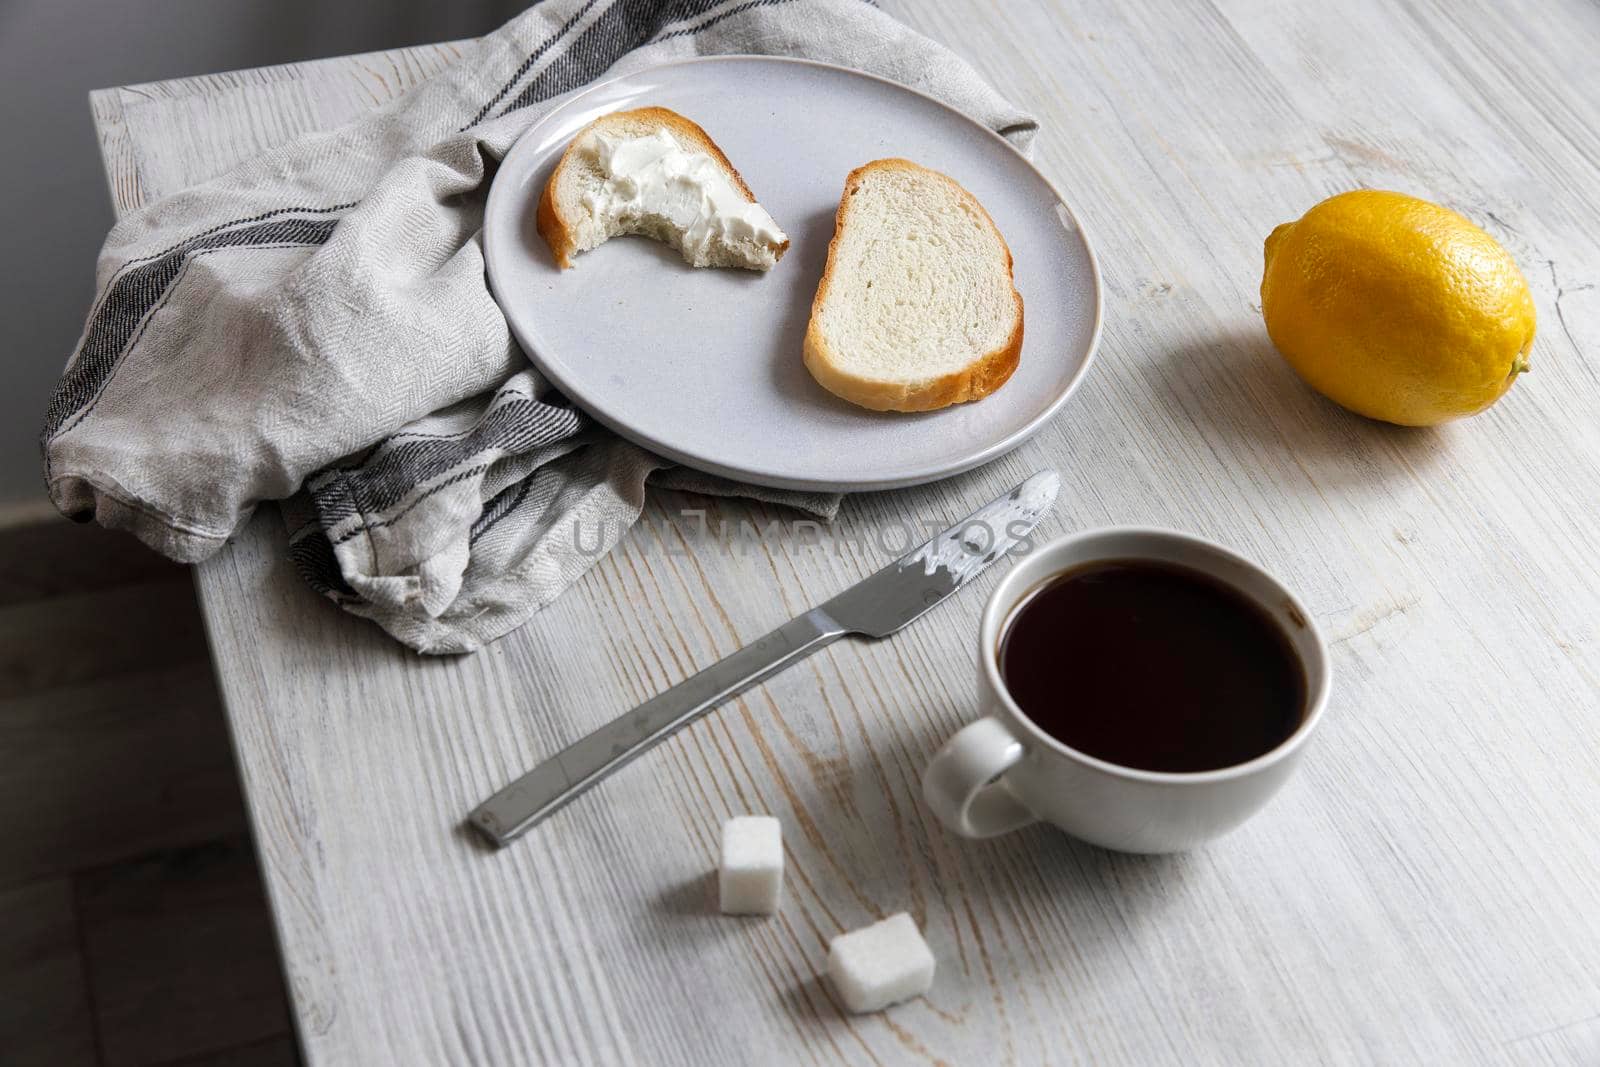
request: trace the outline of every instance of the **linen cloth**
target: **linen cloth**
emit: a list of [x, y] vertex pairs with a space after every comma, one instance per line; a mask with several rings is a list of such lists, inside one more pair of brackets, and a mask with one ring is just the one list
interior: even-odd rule
[[769, 500], [831, 519], [837, 497], [757, 489], [679, 468], [609, 433], [566, 402], [526, 363], [486, 285], [480, 230], [486, 193], [498, 162], [526, 127], [592, 80], [694, 55], [746, 53], [805, 57], [873, 72], [937, 96], [1027, 149], [1036, 126], [951, 52], [909, 30], [864, 0], [545, 0], [470, 47], [458, 62], [390, 104], [349, 125], [293, 142], [124, 218], [109, 235], [97, 264], [97, 299], [48, 409], [42, 438], [48, 492], [64, 514], [127, 530], [176, 561], [195, 562], [217, 552], [263, 501], [283, 500], [291, 557], [311, 587], [422, 652], [467, 652], [512, 629], [557, 595], [621, 538], [642, 511], [646, 483]]

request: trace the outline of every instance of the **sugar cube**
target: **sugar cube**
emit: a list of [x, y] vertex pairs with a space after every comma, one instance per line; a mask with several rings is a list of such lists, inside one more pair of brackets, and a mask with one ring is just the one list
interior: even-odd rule
[[878, 1011], [893, 1004], [927, 992], [931, 987], [935, 966], [934, 956], [910, 916], [903, 912], [866, 927], [835, 937], [830, 943], [827, 964], [828, 976], [850, 1012], [859, 1013]]
[[768, 915], [776, 912], [781, 898], [783, 865], [783, 855], [780, 823], [776, 818], [765, 816], [741, 816], [728, 820], [723, 827], [721, 861], [719, 871], [720, 909], [725, 914]]

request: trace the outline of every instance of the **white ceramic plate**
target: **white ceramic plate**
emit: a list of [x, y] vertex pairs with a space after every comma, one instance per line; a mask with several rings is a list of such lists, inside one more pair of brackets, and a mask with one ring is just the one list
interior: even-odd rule
[[[999, 136], [945, 105], [908, 88], [857, 72], [810, 62], [758, 57], [721, 57], [667, 64], [600, 84], [567, 102], [530, 128], [507, 155], [491, 188], [484, 227], [489, 282], [519, 341], [533, 362], [573, 402], [610, 428], [659, 454], [705, 471], [769, 487], [848, 492], [913, 485], [968, 470], [1018, 446], [1058, 411], [1087, 369], [1099, 335], [1101, 299], [1097, 266], [1081, 227], [1048, 181]], [[948, 174], [970, 190], [990, 212], [1013, 252], [1016, 284], [1025, 302], [1025, 339], [1019, 368], [1007, 384], [983, 401], [920, 414], [876, 413], [847, 404], [819, 387], [802, 365], [802, 342], [846, 174], [864, 162], [888, 156], [905, 157]], [[557, 158], [580, 128], [605, 112], [653, 104], [676, 110], [702, 126], [719, 144], [793, 244], [771, 273], [690, 268], [675, 251], [646, 238], [618, 238], [576, 258], [573, 270], [560, 271], [534, 225], [537, 200]]]

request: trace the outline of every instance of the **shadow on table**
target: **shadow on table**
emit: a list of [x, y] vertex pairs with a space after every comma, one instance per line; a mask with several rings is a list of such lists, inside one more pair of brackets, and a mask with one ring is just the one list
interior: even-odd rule
[[846, 1019], [850, 1017], [827, 980], [821, 973], [808, 976], [798, 981], [784, 993], [785, 1008], [793, 1017], [819, 1019]]
[[469, 821], [463, 820], [453, 826], [451, 834], [471, 852], [481, 855], [491, 855], [500, 850], [483, 835], [475, 829]]
[[[928, 997], [913, 1000], [953, 1027], [988, 1026], [989, 1022], [972, 1016], [968, 1006], [985, 1004], [1001, 990], [1037, 979], [1054, 983], [1095, 980], [1101, 953], [1124, 961], [1128, 940], [1156, 927], [1160, 913], [1191, 895], [1195, 874], [1205, 868], [1192, 854], [1142, 855], [1115, 853], [1080, 841], [1043, 823], [990, 841], [967, 841], [945, 832], [928, 820], [929, 839], [920, 846], [932, 867], [917, 879], [932, 890], [921, 901], [913, 891], [904, 901], [884, 901], [885, 914], [905, 907], [917, 921], [939, 961], [934, 986]], [[848, 1025], [851, 1019], [823, 974], [826, 952], [819, 950], [814, 973], [799, 976], [783, 995], [790, 1015], [829, 1027]], [[1073, 928], [1071, 968], [1058, 966], [1060, 943], [1033, 943], [1040, 930], [1059, 929], [1064, 924]]]
[[1448, 451], [1451, 428], [1404, 427], [1368, 419], [1346, 410], [1310, 389], [1276, 351], [1262, 326], [1228, 329], [1208, 338], [1196, 338], [1151, 355], [1150, 364], [1156, 371], [1150, 387], [1172, 425], [1193, 424], [1209, 442], [1230, 444], [1241, 454], [1289, 455], [1316, 481], [1326, 486], [1370, 485], [1389, 477], [1418, 475], [1441, 462]]
[[665, 915], [686, 916], [720, 915], [717, 888], [718, 873], [714, 870], [709, 870], [690, 877], [666, 888], [656, 895], [653, 902], [654, 909]]

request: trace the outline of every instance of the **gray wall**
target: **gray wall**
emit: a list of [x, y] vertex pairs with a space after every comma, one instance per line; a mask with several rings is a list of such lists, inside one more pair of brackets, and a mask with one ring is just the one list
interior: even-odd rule
[[95, 88], [478, 35], [488, 31], [526, 5], [515, 0], [334, 0], [0, 0], [0, 231], [1, 315], [7, 342], [0, 351], [0, 506], [44, 496], [36, 440], [48, 394], [78, 335], [92, 293], [94, 257], [112, 218], [85, 95]]

